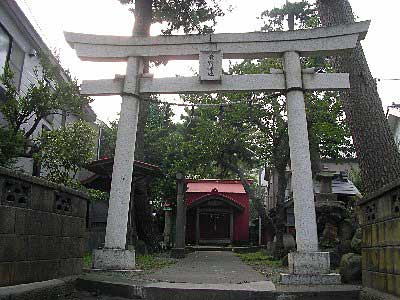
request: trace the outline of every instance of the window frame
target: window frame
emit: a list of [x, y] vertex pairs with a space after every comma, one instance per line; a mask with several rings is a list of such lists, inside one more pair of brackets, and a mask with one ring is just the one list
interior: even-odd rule
[[[12, 58], [12, 53], [14, 46], [20, 48], [24, 55], [22, 63], [21, 68], [19, 71], [20, 74], [19, 74], [18, 78], [14, 78], [14, 83], [18, 91], [21, 87], [21, 81], [22, 79], [25, 62], [25, 56], [26, 54], [21, 46], [17, 43], [13, 37], [3, 24], [0, 21], [0, 27], [5, 33], [9, 38], [8, 52], [7, 53], [6, 60], [6, 64], [12, 64], [15, 66], [14, 67], [18, 68], [18, 67], [14, 65], [11, 60]], [[0, 83], [0, 89], [1, 89], [5, 90], [4, 86]]]
[[9, 39], [8, 51], [7, 54], [6, 58], [6, 62], [7, 64], [10, 60], [11, 56], [12, 47], [14, 40], [12, 36], [2, 23], [0, 23], [0, 28], [8, 35]]

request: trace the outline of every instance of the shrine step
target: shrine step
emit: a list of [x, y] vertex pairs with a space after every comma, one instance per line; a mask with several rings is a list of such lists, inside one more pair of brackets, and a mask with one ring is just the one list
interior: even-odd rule
[[200, 245], [198, 246], [186, 246], [186, 250], [191, 252], [198, 251], [227, 251], [232, 252], [243, 253], [256, 252], [266, 248], [266, 246], [247, 246], [239, 247], [241, 246], [236, 247], [228, 246], [208, 245]]
[[239, 284], [204, 284], [182, 283], [169, 283], [163, 282], [150, 284], [144, 287], [143, 290], [146, 300], [204, 300], [208, 299], [229, 300], [276, 300], [275, 287], [271, 281], [263, 281], [261, 282], [255, 282]]
[[278, 300], [339, 300], [359, 300], [360, 294], [362, 288], [360, 286], [348, 285], [329, 285], [303, 286], [277, 285], [276, 290], [277, 297], [275, 298]]

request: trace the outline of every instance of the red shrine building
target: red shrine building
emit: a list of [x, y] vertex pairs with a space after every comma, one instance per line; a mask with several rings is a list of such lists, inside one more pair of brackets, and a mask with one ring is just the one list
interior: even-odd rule
[[220, 244], [245, 243], [249, 241], [249, 198], [239, 180], [228, 180], [206, 179], [204, 180], [187, 180], [186, 203], [187, 218], [186, 221], [186, 238], [188, 244]]

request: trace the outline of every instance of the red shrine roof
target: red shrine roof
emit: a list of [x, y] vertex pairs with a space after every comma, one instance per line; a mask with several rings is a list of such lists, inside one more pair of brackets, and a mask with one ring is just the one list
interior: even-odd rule
[[214, 192], [225, 193], [246, 194], [246, 193], [240, 181], [241, 180], [232, 180], [210, 179], [204, 179], [200, 180], [187, 180], [187, 193], [209, 193]]

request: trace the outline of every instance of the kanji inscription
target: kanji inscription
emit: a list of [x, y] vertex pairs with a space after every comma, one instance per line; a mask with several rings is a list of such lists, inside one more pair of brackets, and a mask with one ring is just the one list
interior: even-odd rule
[[201, 81], [220, 81], [222, 76], [222, 52], [220, 51], [203, 51], [201, 52], [200, 53], [200, 57], [199, 61], [200, 65], [200, 77]]

